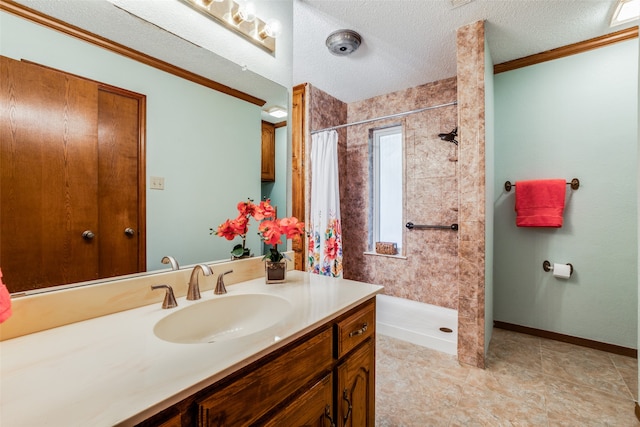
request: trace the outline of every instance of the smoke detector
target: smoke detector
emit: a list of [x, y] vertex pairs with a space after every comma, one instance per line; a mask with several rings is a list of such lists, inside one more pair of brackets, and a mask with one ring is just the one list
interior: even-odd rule
[[351, 30], [344, 29], [333, 32], [326, 38], [326, 46], [332, 54], [339, 56], [345, 56], [350, 54], [357, 50], [360, 45], [362, 40], [360, 35], [356, 32]]

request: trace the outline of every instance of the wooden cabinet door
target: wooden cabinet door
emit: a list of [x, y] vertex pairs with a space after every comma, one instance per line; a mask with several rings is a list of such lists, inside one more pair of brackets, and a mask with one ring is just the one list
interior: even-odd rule
[[5, 282], [12, 292], [98, 278], [98, 248], [95, 240], [84, 239], [82, 235], [85, 230], [97, 231], [97, 208], [97, 85], [93, 82], [31, 64], [0, 56], [0, 222], [0, 257]]
[[332, 404], [333, 396], [333, 384], [331, 375], [327, 375], [288, 406], [265, 423], [263, 427], [327, 427], [332, 426], [333, 418]]
[[336, 412], [336, 426], [357, 427], [374, 426], [375, 420], [375, 380], [374, 376], [375, 356], [373, 340], [369, 340], [348, 357], [344, 361], [337, 369], [337, 378], [336, 397], [337, 401]]
[[271, 182], [275, 181], [275, 128], [273, 124], [262, 121], [262, 152], [261, 161], [262, 165], [261, 172], [261, 180], [265, 182]]

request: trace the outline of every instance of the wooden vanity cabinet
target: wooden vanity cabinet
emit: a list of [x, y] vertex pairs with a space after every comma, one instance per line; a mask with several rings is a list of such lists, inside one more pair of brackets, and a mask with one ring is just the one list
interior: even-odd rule
[[375, 418], [375, 340], [375, 304], [362, 305], [358, 310], [352, 311], [335, 323], [336, 357], [339, 362], [335, 369], [336, 377], [336, 427], [348, 427], [373, 426]]
[[262, 121], [261, 142], [261, 165], [262, 163], [261, 172], [261, 181], [266, 182], [271, 182], [275, 181], [275, 126], [271, 123]]
[[198, 426], [249, 425], [255, 422], [278, 404], [311, 381], [319, 373], [328, 372], [331, 368], [331, 331], [326, 329], [265, 364], [250, 372], [223, 388], [196, 402], [198, 409]]
[[214, 384], [199, 391], [175, 405], [144, 421], [139, 426], [185, 427], [190, 426], [257, 426], [290, 427], [306, 426], [329, 427], [362, 427], [375, 425], [375, 297], [346, 313], [331, 320], [288, 345], [267, 355]]
[[333, 385], [332, 374], [328, 374], [298, 398], [294, 400], [287, 406], [273, 417], [266, 421], [264, 427], [302, 426], [317, 427], [323, 427], [330, 426], [333, 420], [332, 408], [333, 406]]

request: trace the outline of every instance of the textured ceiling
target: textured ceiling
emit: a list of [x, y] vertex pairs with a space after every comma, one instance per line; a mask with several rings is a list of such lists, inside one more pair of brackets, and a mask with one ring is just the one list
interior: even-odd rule
[[[486, 36], [494, 64], [500, 63], [585, 40], [636, 25], [638, 21], [610, 29], [609, 24], [616, 0], [475, 0], [463, 6], [453, 7], [450, 0], [294, 0], [294, 43], [293, 84], [308, 82], [345, 102], [352, 102], [450, 77], [456, 75], [456, 28], [481, 20], [486, 20]], [[325, 39], [332, 31], [345, 28], [357, 31], [364, 38], [361, 47], [350, 56], [340, 57], [332, 55], [325, 46]]]
[[[637, 21], [611, 29], [608, 25], [616, 0], [475, 0], [455, 8], [450, 0], [254, 0], [264, 13], [280, 16], [285, 26], [285, 35], [278, 41], [279, 51], [277, 57], [269, 56], [249, 43], [233, 39], [234, 35], [191, 10], [178, 0], [16, 0], [33, 8], [194, 72], [268, 101], [266, 106], [287, 104], [285, 86], [308, 82], [345, 102], [352, 102], [450, 77], [456, 75], [456, 28], [480, 20], [486, 20], [486, 35], [494, 63], [501, 63], [637, 25]], [[333, 56], [325, 47], [325, 39], [331, 32], [342, 28], [356, 30], [364, 39], [356, 53], [346, 57]], [[293, 59], [289, 52], [293, 44]], [[460, 4], [468, 0], [455, 0]]]

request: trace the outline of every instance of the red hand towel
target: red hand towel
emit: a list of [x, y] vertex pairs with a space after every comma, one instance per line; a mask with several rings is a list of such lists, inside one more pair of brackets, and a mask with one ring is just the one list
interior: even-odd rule
[[550, 180], [542, 180], [522, 181], [516, 182], [516, 197], [515, 208], [517, 215], [515, 224], [519, 227], [562, 227], [563, 221], [563, 212], [565, 203], [566, 183], [564, 179], [552, 179]]
[[11, 306], [11, 300], [10, 295], [6, 287], [2, 282], [2, 273], [0, 269], [0, 323], [4, 322], [4, 321], [10, 317], [12, 313]]

